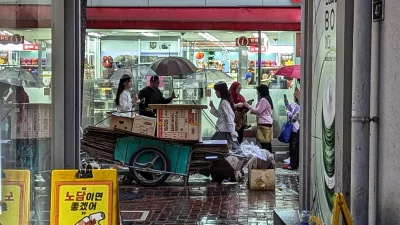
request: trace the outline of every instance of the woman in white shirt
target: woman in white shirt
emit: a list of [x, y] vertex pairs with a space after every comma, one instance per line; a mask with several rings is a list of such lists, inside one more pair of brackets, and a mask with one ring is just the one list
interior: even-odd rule
[[232, 150], [240, 149], [237, 140], [238, 135], [235, 129], [235, 121], [234, 123], [235, 115], [233, 109], [234, 107], [232, 102], [230, 96], [226, 82], [217, 82], [214, 86], [215, 93], [217, 97], [221, 99], [221, 100], [217, 110], [211, 100], [210, 104], [211, 110], [210, 109], [211, 114], [217, 117], [216, 128], [216, 132], [211, 139], [216, 140], [227, 140], [230, 145]]
[[132, 86], [132, 80], [130, 76], [128, 75], [123, 75], [119, 83], [115, 101], [119, 115], [124, 116], [131, 117], [132, 115], [132, 111], [133, 103], [131, 95], [129, 91], [131, 90]]

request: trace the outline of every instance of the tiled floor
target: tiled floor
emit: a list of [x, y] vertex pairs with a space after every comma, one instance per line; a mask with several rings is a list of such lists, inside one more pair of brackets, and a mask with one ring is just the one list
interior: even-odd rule
[[122, 214], [124, 225], [137, 224], [200, 224], [204, 225], [213, 224], [225, 224], [232, 225], [236, 224], [251, 225], [268, 225], [273, 224], [273, 212], [274, 208], [290, 209], [298, 209], [299, 205], [298, 190], [298, 172], [286, 171], [277, 168], [276, 187], [276, 192], [263, 192], [249, 191], [246, 186], [245, 182], [237, 184], [220, 184], [212, 183], [198, 176], [192, 177], [187, 188], [173, 180], [166, 185], [161, 187], [151, 188], [145, 188], [137, 186], [124, 186], [120, 188], [122, 195], [134, 194], [137, 200], [121, 200], [120, 205], [121, 211], [147, 211], [148, 214], [145, 222], [132, 222], [132, 219], [139, 218], [141, 214], [126, 212]]

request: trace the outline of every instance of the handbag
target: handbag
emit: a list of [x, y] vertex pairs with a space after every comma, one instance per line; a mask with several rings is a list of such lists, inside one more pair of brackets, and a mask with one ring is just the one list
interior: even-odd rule
[[271, 125], [271, 127], [259, 125], [258, 124], [256, 134], [256, 138], [258, 142], [263, 144], [267, 143], [271, 143], [273, 138], [273, 129]]
[[293, 125], [291, 120], [288, 118], [287, 117], [287, 121], [283, 124], [281, 132], [279, 137], [278, 138], [279, 141], [283, 143], [289, 143], [290, 138], [292, 130]]

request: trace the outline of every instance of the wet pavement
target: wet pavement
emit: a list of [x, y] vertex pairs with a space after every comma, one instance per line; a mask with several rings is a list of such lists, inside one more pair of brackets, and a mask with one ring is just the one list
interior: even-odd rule
[[[197, 224], [205, 225], [214, 224], [225, 224], [232, 225], [236, 224], [251, 225], [269, 225], [274, 224], [274, 209], [293, 209], [297, 210], [299, 207], [299, 201], [298, 190], [299, 184], [297, 171], [289, 171], [281, 169], [276, 169], [276, 188], [275, 192], [260, 191], [251, 191], [247, 189], [246, 181], [239, 183], [227, 183], [221, 184], [213, 183], [205, 177], [198, 175], [191, 176], [188, 187], [184, 187], [183, 183], [179, 183], [177, 178], [173, 178], [163, 186], [150, 188], [140, 187], [135, 185], [121, 186], [120, 190], [122, 198], [120, 204], [122, 218], [124, 225], [139, 224]], [[125, 200], [134, 195], [135, 200]], [[143, 222], [136, 222], [142, 218]]]

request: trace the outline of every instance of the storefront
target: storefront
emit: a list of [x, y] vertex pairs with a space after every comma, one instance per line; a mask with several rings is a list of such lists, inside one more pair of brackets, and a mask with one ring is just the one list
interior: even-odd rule
[[[158, 58], [170, 56], [182, 56], [193, 62], [198, 68], [215, 69], [226, 73], [231, 77], [227, 82], [239, 81], [244, 87], [242, 94], [248, 99], [252, 99], [256, 96], [254, 88], [260, 83], [272, 83], [271, 92], [275, 102], [276, 133], [280, 128], [281, 124], [285, 119], [285, 110], [283, 104], [283, 93], [292, 96], [293, 85], [298, 85], [293, 82], [282, 77], [275, 77], [273, 72], [283, 65], [300, 64], [300, 28], [301, 12], [300, 8], [285, 8], [273, 7], [269, 8], [255, 7], [244, 8], [238, 7], [198, 8], [194, 7], [178, 8], [118, 8], [90, 7], [87, 12], [87, 31], [83, 96], [82, 123], [83, 127], [95, 124], [100, 121], [108, 111], [115, 108], [113, 91], [111, 87], [100, 87], [96, 82], [100, 79], [108, 79], [110, 74], [104, 76], [103, 56], [111, 56], [115, 62], [129, 58], [131, 65], [143, 67], [148, 66]], [[24, 5], [20, 21], [16, 26], [23, 29], [14, 30], [15, 33], [20, 33], [32, 39], [31, 50], [20, 46], [19, 58], [15, 60], [18, 65], [22, 65], [34, 72], [46, 82], [52, 75], [47, 58], [52, 53], [46, 50], [51, 33], [50, 29], [42, 28], [32, 28], [32, 17], [37, 17], [38, 22], [35, 27], [49, 27], [50, 7], [45, 5], [35, 6]], [[189, 99], [182, 92], [180, 100], [195, 100], [197, 104], [208, 104], [209, 98], [204, 98], [205, 94], [192, 92]], [[42, 102], [51, 99], [40, 90], [38, 96], [35, 89], [29, 91], [33, 100], [38, 99]], [[203, 135], [208, 136], [213, 132], [213, 126], [211, 121], [209, 126], [204, 126]], [[208, 78], [206, 87], [211, 90], [214, 80]], [[137, 81], [136, 89], [143, 87], [145, 83]], [[250, 117], [250, 122], [254, 123], [256, 118]], [[11, 23], [5, 17], [3, 23]], [[210, 96], [214, 96], [213, 90]]]
[[[84, 75], [80, 73], [80, 34], [79, 7], [76, 3], [66, 4], [62, 1], [53, 1], [54, 5], [0, 5], [1, 12], [6, 12], [0, 16], [0, 70], [10, 69], [17, 71], [16, 78], [22, 82], [12, 84], [13, 88], [5, 88], [1, 109], [1, 135], [2, 169], [24, 168], [31, 174], [28, 182], [33, 190], [30, 204], [31, 222], [38, 224], [49, 219], [49, 179], [51, 170], [55, 168], [76, 168], [79, 164], [79, 126], [94, 125], [106, 116], [106, 112], [114, 111], [114, 85], [107, 81], [110, 75], [119, 69], [129, 71], [135, 78], [135, 92], [147, 84], [136, 68], [146, 67], [159, 58], [170, 56], [183, 56], [200, 68], [213, 69], [227, 73], [226, 82], [240, 81], [244, 88], [242, 94], [248, 99], [254, 99], [256, 95], [254, 87], [260, 83], [270, 83], [275, 70], [282, 65], [299, 64], [297, 33], [300, 29], [300, 8], [207, 8], [183, 8], [179, 10], [171, 8], [149, 8], [145, 9], [127, 8], [89, 8], [87, 14], [87, 28]], [[218, 102], [211, 87], [218, 79], [202, 79], [202, 85], [188, 87], [187, 80], [174, 80], [164, 93], [173, 90], [179, 91], [180, 98], [176, 100], [176, 104], [187, 103], [206, 104], [212, 99]], [[282, 105], [277, 104], [274, 116], [277, 120], [276, 127], [284, 119], [283, 94], [291, 95], [293, 86], [283, 78], [274, 78], [277, 84], [271, 94], [276, 102], [282, 102]], [[214, 132], [213, 117], [206, 111], [202, 133], [206, 138]], [[16, 90], [15, 86], [22, 87], [26, 97], [23, 103], [10, 93]], [[113, 65], [109, 68], [104, 66], [104, 56], [113, 58]], [[81, 77], [83, 77], [83, 97], [81, 103]], [[3, 83], [12, 81], [11, 76], [3, 78]], [[250, 116], [250, 121], [254, 126], [255, 118]], [[29, 77], [21, 79], [21, 73]], [[155, 15], [151, 19], [148, 15]]]
[[[74, 38], [80, 36], [80, 5], [75, 1], [69, 1], [57, 0], [51, 5], [46, 6], [46, 10], [39, 10], [41, 6], [35, 3], [23, 6], [0, 3], [1, 18], [0, 29], [0, 120], [1, 185], [0, 189], [1, 207], [0, 224], [49, 224], [50, 198], [50, 178], [52, 169], [77, 168], [79, 161], [80, 89], [79, 85], [80, 75], [80, 42]], [[37, 29], [44, 26], [46, 29]]]
[[[213, 90], [214, 83], [222, 80], [230, 84], [236, 81], [241, 83], [243, 89], [242, 93], [247, 100], [254, 99], [256, 95], [255, 87], [260, 83], [270, 86], [272, 95], [276, 106], [274, 117], [276, 121], [276, 132], [280, 127], [282, 122], [286, 119], [283, 98], [284, 93], [291, 97], [294, 87], [299, 84], [293, 79], [274, 75], [275, 71], [281, 67], [300, 63], [298, 44], [299, 33], [289, 31], [260, 31], [188, 30], [144, 30], [124, 29], [117, 30], [89, 29], [87, 33], [87, 39], [84, 93], [88, 104], [84, 105], [83, 126], [95, 124], [106, 116], [108, 112], [115, 110], [115, 89], [117, 84], [113, 81], [107, 86], [108, 80], [115, 73], [122, 70], [135, 78], [133, 94], [137, 92], [146, 85], [145, 74], [153, 62], [169, 56], [179, 56], [188, 59], [201, 71], [219, 71], [226, 76], [218, 76], [211, 74], [202, 80], [202, 85], [192, 86], [185, 80], [173, 80], [173, 88], [180, 97], [173, 103], [180, 104], [207, 104], [211, 99], [218, 102]], [[202, 127], [204, 136], [212, 135], [214, 131], [214, 118], [206, 112], [202, 121], [209, 121]], [[111, 59], [117, 64], [110, 68], [104, 64], [104, 57]], [[166, 97], [170, 94], [171, 88], [165, 86]], [[250, 116], [250, 123], [255, 124], [255, 117]], [[261, 43], [257, 42], [261, 33]]]

